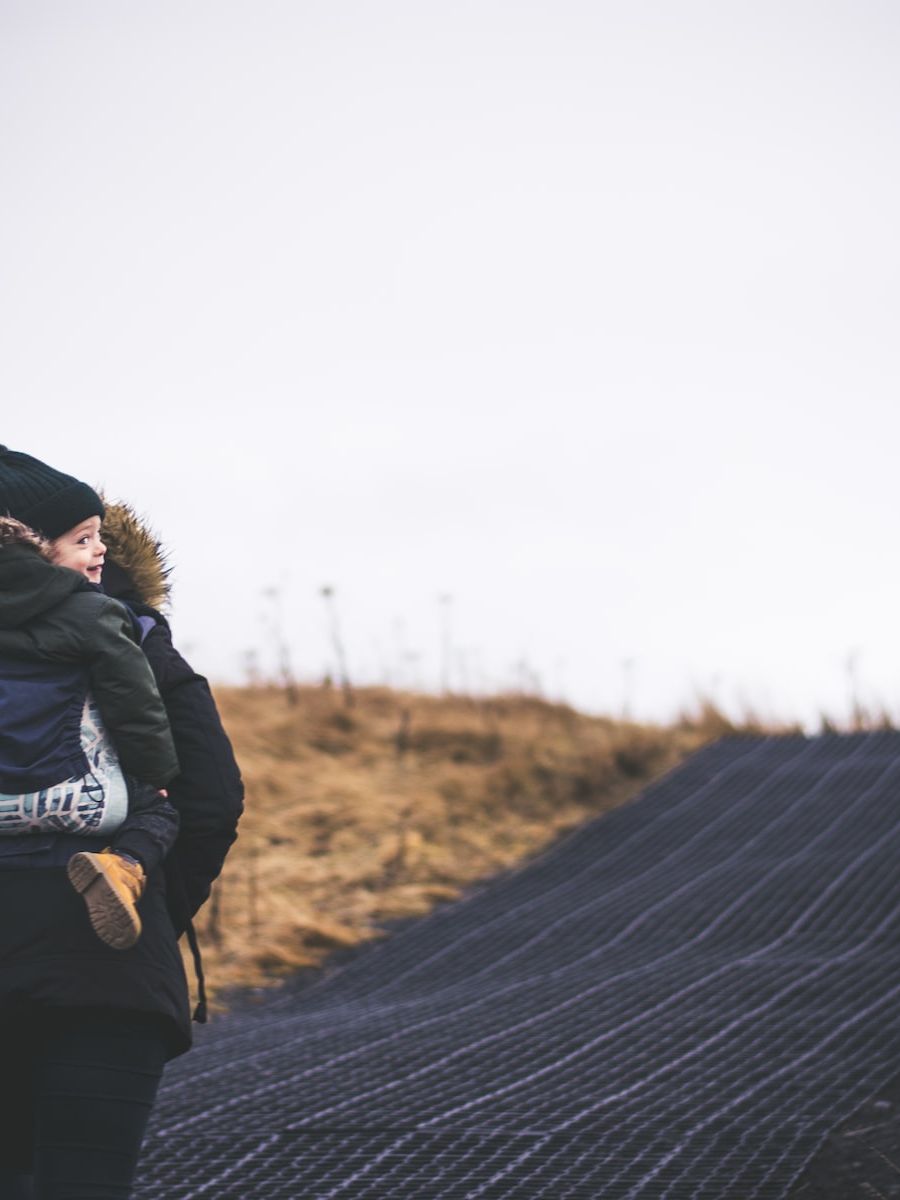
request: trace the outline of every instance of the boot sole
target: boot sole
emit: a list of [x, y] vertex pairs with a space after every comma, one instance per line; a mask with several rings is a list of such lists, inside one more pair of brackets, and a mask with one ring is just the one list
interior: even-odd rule
[[77, 853], [69, 862], [67, 869], [68, 876], [74, 887], [84, 898], [92, 927], [99, 938], [112, 949], [123, 950], [132, 947], [140, 937], [141, 923], [137, 913], [124, 902], [103, 874], [85, 853]]

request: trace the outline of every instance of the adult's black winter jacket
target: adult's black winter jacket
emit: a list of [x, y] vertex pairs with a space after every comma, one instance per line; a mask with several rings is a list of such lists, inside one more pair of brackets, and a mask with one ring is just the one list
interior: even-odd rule
[[180, 828], [175, 847], [166, 861], [170, 914], [179, 936], [206, 899], [235, 838], [243, 806], [244, 791], [239, 769], [206, 679], [195, 671], [174, 647], [170, 626], [159, 610], [168, 598], [167, 571], [163, 549], [141, 520], [125, 505], [108, 505], [102, 532], [108, 548], [103, 590], [127, 604], [144, 630], [142, 646], [153, 672], [169, 719], [181, 770], [169, 785], [169, 797], [180, 815]]

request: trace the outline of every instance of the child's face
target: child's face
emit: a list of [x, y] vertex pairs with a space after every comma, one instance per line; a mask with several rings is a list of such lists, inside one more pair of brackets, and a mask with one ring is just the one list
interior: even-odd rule
[[100, 584], [106, 548], [100, 537], [101, 520], [99, 516], [93, 516], [50, 542], [52, 561], [56, 564], [76, 571], [95, 584]]

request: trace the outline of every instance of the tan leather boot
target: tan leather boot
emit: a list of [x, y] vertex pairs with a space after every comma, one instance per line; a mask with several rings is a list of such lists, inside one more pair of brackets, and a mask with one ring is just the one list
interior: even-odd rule
[[92, 926], [100, 939], [114, 949], [128, 949], [136, 943], [141, 934], [141, 921], [135, 906], [144, 889], [145, 875], [141, 866], [109, 851], [95, 852], [79, 852], [72, 857], [67, 868], [69, 879], [85, 901]]

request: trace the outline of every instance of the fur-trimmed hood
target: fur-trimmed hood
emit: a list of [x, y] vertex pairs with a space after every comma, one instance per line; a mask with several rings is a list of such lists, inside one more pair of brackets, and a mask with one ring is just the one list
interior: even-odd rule
[[152, 608], [159, 610], [168, 608], [171, 587], [169, 579], [171, 569], [167, 560], [167, 553], [159, 540], [142, 517], [129, 505], [120, 502], [107, 504], [100, 534], [107, 548], [103, 579], [104, 591], [117, 598], [136, 599]]

